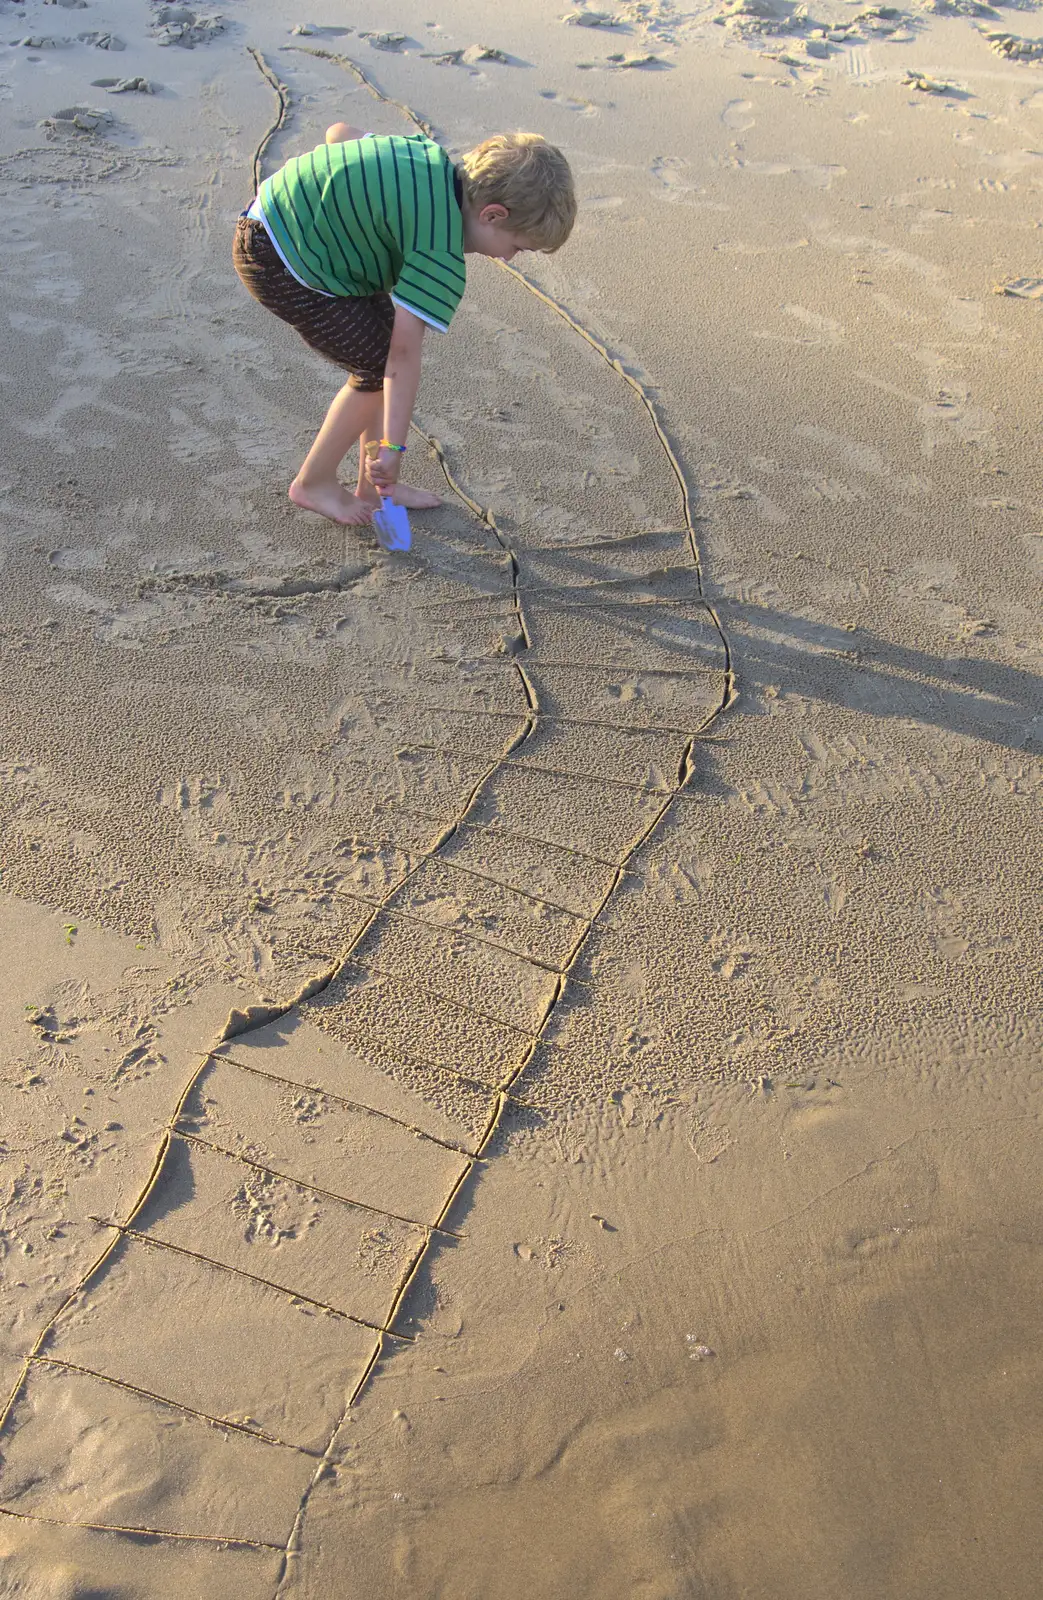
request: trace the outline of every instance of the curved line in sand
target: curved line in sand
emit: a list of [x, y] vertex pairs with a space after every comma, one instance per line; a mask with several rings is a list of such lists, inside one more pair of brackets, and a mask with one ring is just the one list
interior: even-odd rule
[[[384, 1353], [385, 1337], [395, 1338], [393, 1322], [425, 1260], [433, 1238], [447, 1231], [443, 1224], [496, 1133], [506, 1106], [515, 1098], [510, 1091], [528, 1067], [565, 988], [567, 977], [635, 856], [659, 826], [691, 778], [693, 745], [736, 700], [736, 683], [729, 640], [714, 606], [706, 600], [690, 485], [653, 396], [600, 339], [564, 306], [518, 269], [503, 262], [503, 269], [596, 351], [603, 361], [634, 391], [645, 410], [677, 484], [681, 500], [684, 525], [701, 604], [709, 616], [723, 653], [723, 689], [718, 703], [687, 738], [679, 757], [676, 781], [639, 834], [612, 867], [612, 877], [595, 910], [579, 919], [583, 924], [522, 1059], [497, 1086], [492, 1111], [474, 1152], [463, 1152], [469, 1159], [400, 1279], [374, 1347], [323, 1452], [316, 1473], [304, 1492], [284, 1547], [217, 1536], [189, 1536], [169, 1530], [144, 1530], [105, 1525], [104, 1530], [225, 1544], [246, 1543], [283, 1553], [275, 1595], [281, 1593], [291, 1555], [296, 1552], [311, 1493], [322, 1477], [349, 1409], [356, 1404]], [[286, 1016], [332, 983], [389, 902], [467, 823], [467, 817], [482, 790], [538, 728], [539, 698], [521, 662], [513, 661], [526, 703], [522, 728], [476, 781], [454, 820], [373, 907], [372, 912], [327, 973], [310, 981], [283, 1007], [252, 1007], [247, 1015], [232, 1013], [217, 1045]], [[41, 1330], [0, 1415], [1, 1434], [29, 1375], [53, 1326], [103, 1267], [157, 1187], [184, 1107], [215, 1052], [205, 1051], [182, 1091], [162, 1137], [152, 1169], [127, 1218]], [[479, 521], [490, 529], [510, 560], [512, 604], [523, 649], [530, 649], [532, 641], [524, 611], [517, 556], [489, 508], [478, 504], [455, 478], [442, 445], [414, 424], [414, 429], [428, 444], [450, 488]], [[410, 106], [384, 93], [352, 59], [317, 47], [289, 46], [300, 52], [331, 61], [346, 70], [379, 101], [396, 109], [430, 138], [435, 129]], [[255, 150], [252, 163], [256, 188], [265, 151], [287, 122], [291, 95], [256, 48], [248, 52], [277, 96], [278, 114]], [[102, 1528], [101, 1524], [69, 1524], [0, 1507], [0, 1514], [63, 1525]]]
[[[612, 880], [579, 936], [535, 1034], [519, 1065], [501, 1082], [489, 1121], [475, 1149], [481, 1157], [497, 1131], [511, 1089], [526, 1069], [564, 989], [565, 975], [577, 960], [633, 858], [663, 820], [693, 773], [692, 752], [696, 740], [734, 703], [737, 693], [730, 643], [715, 607], [705, 599], [702, 563], [695, 530], [691, 488], [652, 395], [595, 334], [585, 326], [564, 306], [518, 269], [501, 262], [503, 269], [568, 325], [635, 392], [645, 410], [680, 492], [685, 530], [701, 602], [710, 617], [724, 656], [722, 697], [697, 730], [689, 735], [679, 759], [677, 781], [644, 829], [615, 866]], [[450, 487], [479, 520], [491, 529], [511, 561], [513, 600], [526, 650], [532, 643], [523, 615], [517, 556], [503, 536], [490, 509], [475, 503], [453, 476], [443, 446], [413, 423], [413, 428], [429, 444]], [[282, 1591], [290, 1557], [299, 1547], [300, 1534], [312, 1490], [319, 1481], [348, 1411], [358, 1402], [383, 1354], [383, 1336], [379, 1336], [372, 1354], [329, 1441], [323, 1463], [305, 1492], [289, 1537], [276, 1589], [276, 1600]], [[395, 107], [428, 137], [436, 137], [432, 125], [407, 104], [384, 93], [352, 58], [318, 48], [289, 46], [300, 52], [331, 61], [345, 69], [381, 103]], [[389, 1330], [432, 1245], [429, 1235], [404, 1274], [386, 1319]], [[535, 731], [539, 715], [538, 697], [529, 684], [531, 720], [493, 770], [497, 770]], [[473, 1171], [465, 1169], [456, 1182], [437, 1220], [442, 1224]], [[490, 771], [472, 794], [456, 826], [429, 852], [432, 857], [459, 828], [479, 791], [494, 773]]]

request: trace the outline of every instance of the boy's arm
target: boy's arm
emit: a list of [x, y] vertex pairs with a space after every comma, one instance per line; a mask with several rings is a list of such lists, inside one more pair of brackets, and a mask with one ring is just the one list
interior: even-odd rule
[[[393, 444], [405, 444], [419, 385], [423, 341], [426, 325], [424, 321], [400, 305], [395, 307], [395, 317], [390, 347], [384, 374], [384, 398], [383, 437]], [[402, 452], [384, 448], [370, 461], [367, 472], [376, 487], [389, 487], [398, 481]]]

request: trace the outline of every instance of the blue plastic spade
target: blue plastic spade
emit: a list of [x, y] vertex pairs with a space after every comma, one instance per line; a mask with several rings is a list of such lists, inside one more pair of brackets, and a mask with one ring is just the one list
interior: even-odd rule
[[388, 496], [382, 494], [380, 509], [374, 512], [371, 520], [379, 543], [384, 550], [390, 552], [407, 552], [411, 546], [411, 529], [406, 508], [397, 504]]

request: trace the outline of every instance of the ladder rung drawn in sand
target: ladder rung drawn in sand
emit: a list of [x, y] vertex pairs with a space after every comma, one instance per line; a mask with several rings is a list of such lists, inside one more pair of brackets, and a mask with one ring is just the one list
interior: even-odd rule
[[[284, 1009], [231, 1019], [223, 1038], [195, 1059], [163, 1134], [149, 1178], [124, 1218], [97, 1219], [107, 1242], [35, 1340], [0, 1418], [0, 1515], [48, 1524], [253, 1551], [278, 1560], [277, 1593], [302, 1538], [311, 1491], [336, 1464], [343, 1424], [387, 1354], [423, 1335], [402, 1324], [406, 1300], [432, 1249], [467, 1241], [454, 1220], [462, 1194], [486, 1167], [507, 1112], [537, 1108], [524, 1079], [536, 1061], [552, 1070], [558, 1047], [547, 1031], [583, 978], [575, 971], [590, 937], [641, 850], [679, 799], [693, 800], [694, 752], [735, 694], [728, 639], [703, 589], [690, 488], [650, 394], [572, 313], [514, 268], [502, 270], [588, 346], [637, 397], [680, 495], [682, 526], [527, 552], [509, 544], [492, 512], [467, 495], [439, 442], [426, 439], [451, 489], [502, 547], [505, 589], [416, 610], [501, 608], [517, 628], [516, 654], [488, 661], [519, 706], [413, 706], [423, 715], [511, 720], [503, 745], [486, 755], [432, 739], [413, 748], [461, 768], [461, 793], [449, 816], [425, 811], [423, 786], [398, 809], [436, 829], [426, 848], [398, 846], [407, 863], [381, 895], [342, 893], [366, 914], [334, 965]], [[634, 546], [656, 537], [687, 546], [688, 561], [572, 583], [524, 576], [562, 553]], [[594, 659], [573, 659], [570, 612], [604, 619]], [[640, 722], [622, 713], [620, 679], [636, 676], [657, 686], [658, 700], [635, 702]], [[381, 92], [348, 57], [308, 50], [348, 71], [368, 90], [430, 133], [422, 118]], [[254, 167], [289, 113], [290, 95], [257, 51], [250, 52], [279, 99], [278, 119], [259, 146]], [[692, 594], [654, 593], [682, 577]], [[661, 617], [663, 634], [630, 617]]]

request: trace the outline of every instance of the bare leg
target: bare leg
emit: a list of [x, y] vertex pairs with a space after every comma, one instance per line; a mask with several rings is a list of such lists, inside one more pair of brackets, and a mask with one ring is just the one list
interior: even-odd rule
[[340, 484], [337, 474], [341, 462], [353, 444], [362, 438], [372, 436], [382, 414], [382, 396], [380, 392], [359, 391], [346, 383], [334, 399], [316, 438], [289, 491], [289, 497], [295, 504], [323, 515], [340, 524], [357, 525], [369, 523], [377, 497], [364, 504]]
[[[355, 496], [357, 500], [375, 508], [379, 504], [380, 496], [365, 474], [366, 446], [371, 440], [378, 443], [381, 437], [382, 414], [378, 414], [370, 430], [364, 433], [360, 442], [359, 473]], [[434, 492], [400, 483], [393, 487], [390, 497], [393, 502], [409, 509], [431, 509], [443, 504], [442, 498]]]
[[364, 130], [342, 121], [338, 121], [330, 126], [325, 133], [325, 142], [330, 143], [349, 142], [363, 137]]

